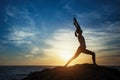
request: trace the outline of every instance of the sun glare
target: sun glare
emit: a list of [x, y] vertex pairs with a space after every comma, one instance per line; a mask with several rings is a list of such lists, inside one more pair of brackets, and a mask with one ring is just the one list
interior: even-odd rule
[[71, 58], [73, 54], [67, 51], [62, 51], [64, 52], [61, 52], [60, 57], [63, 59], [61, 60], [67, 61]]

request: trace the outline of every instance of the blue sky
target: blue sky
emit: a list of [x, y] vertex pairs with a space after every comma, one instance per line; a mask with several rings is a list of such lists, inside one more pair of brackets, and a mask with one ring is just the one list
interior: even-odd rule
[[[84, 33], [83, 34], [85, 37], [87, 45], [87, 48], [95, 52], [96, 52], [98, 65], [99, 64], [108, 65], [120, 65], [120, 32], [120, 1], [118, 0], [85, 0], [32, 0], [1, 0], [0, 3], [0, 57], [0, 65], [53, 65], [57, 65], [61, 64], [61, 65], [65, 64], [66, 61], [62, 61], [62, 59], [58, 58], [60, 55], [64, 55], [66, 51], [70, 53], [70, 54], [74, 54], [74, 53], [76, 49], [79, 45], [77, 38], [74, 37], [74, 32], [75, 28], [73, 25], [73, 17], [76, 17], [82, 28]], [[89, 57], [83, 54], [78, 59], [76, 63], [79, 63], [79, 60], [84, 59], [83, 63], [89, 62]]]

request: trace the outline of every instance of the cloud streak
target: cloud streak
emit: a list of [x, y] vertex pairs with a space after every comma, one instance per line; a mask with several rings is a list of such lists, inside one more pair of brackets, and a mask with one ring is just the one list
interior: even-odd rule
[[[41, 28], [41, 30], [38, 26], [40, 25], [36, 25], [36, 24], [33, 18], [30, 16], [31, 14], [26, 8], [22, 9], [16, 8], [18, 7], [11, 6], [7, 6], [5, 9], [6, 13], [5, 15], [5, 19], [4, 21], [11, 26], [8, 28], [9, 34], [8, 34], [4, 36], [5, 38], [5, 40], [1, 40], [1, 41], [3, 45], [7, 44], [11, 44], [12, 46], [16, 46], [17, 50], [21, 52], [15, 54], [14, 57], [18, 57], [18, 55], [16, 55], [21, 53], [23, 55], [19, 55], [20, 59], [24, 56], [24, 57], [31, 58], [39, 56], [42, 56], [43, 54], [42, 50], [45, 46], [44, 42], [43, 44], [43, 40], [42, 29], [43, 31], [46, 29]], [[6, 51], [5, 51], [3, 52], [10, 53]], [[42, 24], [41, 26], [43, 27]], [[14, 21], [15, 20], [17, 21]]]

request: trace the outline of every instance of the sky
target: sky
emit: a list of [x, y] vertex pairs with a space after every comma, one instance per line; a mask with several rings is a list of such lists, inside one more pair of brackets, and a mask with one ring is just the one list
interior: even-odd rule
[[[73, 56], [80, 44], [79, 43], [77, 39], [74, 35], [75, 28], [73, 24], [73, 17], [76, 17], [83, 31], [83, 35], [85, 39], [87, 45], [87, 49], [88, 49], [95, 52], [96, 54], [97, 64], [102, 65], [119, 65], [120, 67], [120, 9], [120, 0], [0, 0], [0, 65], [65, 65], [66, 62]], [[73, 64], [92, 63], [91, 56], [81, 53], [79, 57], [74, 60], [74, 61], [70, 63]]]

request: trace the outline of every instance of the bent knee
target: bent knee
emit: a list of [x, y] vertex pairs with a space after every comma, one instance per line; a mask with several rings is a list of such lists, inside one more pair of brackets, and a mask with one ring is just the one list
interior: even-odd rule
[[95, 52], [91, 52], [91, 55], [94, 56], [95, 56]]

